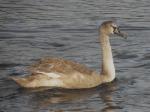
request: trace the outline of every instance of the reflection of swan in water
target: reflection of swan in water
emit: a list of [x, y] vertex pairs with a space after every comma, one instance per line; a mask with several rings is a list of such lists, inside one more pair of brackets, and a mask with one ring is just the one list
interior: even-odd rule
[[112, 87], [112, 85], [110, 89], [109, 87], [105, 92], [104, 90], [101, 94], [100, 92], [100, 97], [104, 103], [105, 105], [105, 107], [100, 111], [103, 112], [117, 112], [114, 110], [118, 109], [122, 109], [122, 107], [115, 103], [114, 98], [113, 100], [113, 95], [112, 95], [114, 91], [115, 89], [116, 91], [116, 87]]
[[[115, 90], [116, 92], [117, 87], [115, 86], [118, 86], [118, 82], [116, 81], [113, 82], [109, 84], [106, 84], [95, 88], [79, 90], [72, 90], [56, 89], [52, 89], [43, 91], [39, 92], [38, 91], [36, 88], [35, 91], [31, 90], [31, 91], [26, 90], [24, 91], [30, 92], [34, 92], [32, 99], [29, 99], [35, 102], [37, 102], [37, 107], [42, 108], [46, 108], [51, 107], [52, 104], [58, 104], [57, 105], [56, 107], [53, 105], [54, 106], [54, 110], [59, 110], [58, 105], [62, 105], [66, 104], [73, 105], [78, 103], [79, 102], [83, 102], [83, 105], [85, 105], [84, 102], [90, 102], [87, 100], [94, 96], [97, 100], [99, 103], [99, 101], [105, 104], [104, 108], [102, 105], [102, 107], [98, 106], [98, 108], [100, 107], [100, 110], [103, 112], [115, 112], [116, 109], [120, 109], [120, 106], [117, 105], [113, 99], [113, 95], [112, 95]], [[92, 111], [96, 110], [93, 108], [91, 108]], [[63, 110], [65, 108], [61, 109], [63, 108], [60, 109]], [[82, 111], [83, 110], [78, 110], [80, 111]], [[95, 102], [94, 99], [93, 101]], [[78, 109], [78, 107], [76, 108]], [[60, 111], [62, 112], [64, 111]]]
[[31, 67], [31, 71], [32, 75], [23, 78], [19, 78], [13, 77], [12, 79], [16, 81], [20, 86], [29, 88], [38, 87], [58, 87], [71, 89], [90, 88], [95, 87], [103, 83], [105, 83], [113, 81], [115, 78], [115, 69], [113, 61], [111, 48], [109, 40], [109, 35], [113, 34], [117, 34], [121, 36], [124, 36], [124, 34], [120, 32], [119, 28], [118, 27], [114, 22], [110, 21], [105, 21], [107, 22], [103, 22], [99, 29], [100, 36], [99, 39], [101, 43], [102, 53], [102, 69], [101, 73], [97, 73], [94, 71], [80, 64], [75, 62], [62, 59], [55, 58], [51, 58], [43, 59], [35, 64]]

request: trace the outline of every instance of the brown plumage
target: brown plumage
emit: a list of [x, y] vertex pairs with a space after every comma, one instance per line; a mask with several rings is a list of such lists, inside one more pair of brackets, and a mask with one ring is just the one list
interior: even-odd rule
[[117, 34], [121, 36], [124, 36], [119, 30], [116, 24], [111, 21], [105, 21], [107, 22], [103, 22], [99, 29], [100, 35], [99, 39], [100, 39], [102, 51], [102, 68], [101, 73], [98, 73], [91, 69], [83, 65], [76, 62], [71, 61], [60, 58], [44, 58], [39, 61], [31, 66], [29, 69], [30, 69], [31, 75], [22, 78], [12, 77], [13, 80], [21, 86], [24, 87], [28, 88], [43, 87], [57, 87], [70, 89], [74, 89], [89, 88], [97, 86], [103, 83], [110, 82], [114, 80], [115, 76], [115, 69], [113, 61], [111, 48], [109, 40], [109, 35], [112, 34]]
[[[59, 87], [64, 88], [72, 89], [73, 88], [85, 88], [85, 86], [89, 88], [95, 86], [95, 83], [99, 83], [99, 74], [85, 66], [80, 64], [79, 63], [68, 60], [65, 60], [61, 58], [44, 58], [42, 59], [36, 63], [30, 66], [29, 69], [32, 74], [24, 78], [19, 78], [13, 77], [12, 79], [16, 81], [17, 83], [23, 87], [28, 87], [26, 88], [35, 87], [44, 87], [48, 86], [51, 81], [55, 81], [56, 80], [58, 84], [59, 82]], [[46, 73], [55, 73], [59, 75], [57, 78], [57, 75], [55, 76], [50, 77], [49, 75], [46, 75]], [[92, 81], [89, 80], [91, 79], [92, 79], [94, 78], [96, 79]], [[54, 87], [57, 87], [57, 84], [55, 84]], [[87, 84], [88, 79], [89, 81]]]
[[48, 58], [44, 58], [39, 61], [36, 63], [30, 66], [32, 67], [29, 68], [32, 73], [36, 72], [37, 71], [51, 72], [55, 72], [65, 74], [71, 75], [69, 74], [73, 71], [77, 71], [81, 73], [87, 74], [88, 75], [93, 74], [91, 73], [95, 71], [91, 69], [90, 69], [84, 65], [78, 63], [73, 61], [67, 60], [60, 58], [54, 58], [46, 57]]

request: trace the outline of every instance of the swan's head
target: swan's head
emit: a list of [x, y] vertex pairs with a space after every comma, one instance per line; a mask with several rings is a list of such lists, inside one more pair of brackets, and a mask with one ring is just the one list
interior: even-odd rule
[[100, 27], [100, 32], [106, 35], [116, 34], [116, 35], [126, 38], [127, 36], [125, 33], [121, 32], [119, 28], [116, 23], [115, 23], [112, 21], [106, 21], [102, 23]]

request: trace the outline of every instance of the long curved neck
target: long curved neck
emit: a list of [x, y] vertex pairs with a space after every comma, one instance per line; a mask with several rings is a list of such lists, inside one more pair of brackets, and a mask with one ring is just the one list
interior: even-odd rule
[[100, 37], [99, 37], [100, 39], [102, 51], [102, 64], [101, 77], [103, 80], [103, 82], [112, 82], [110, 81], [114, 80], [115, 76], [115, 69], [114, 65], [113, 60], [112, 52], [109, 39], [109, 36], [105, 34], [101, 33]]

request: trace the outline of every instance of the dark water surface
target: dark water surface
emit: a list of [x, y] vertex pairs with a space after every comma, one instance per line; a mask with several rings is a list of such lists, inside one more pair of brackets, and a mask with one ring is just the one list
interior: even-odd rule
[[[150, 0], [74, 0], [0, 0], [0, 112], [150, 112], [150, 34]], [[128, 33], [128, 39], [126, 40], [120, 39], [115, 37], [111, 39], [112, 46], [117, 75], [117, 80], [110, 84], [87, 90], [60, 90], [56, 89], [50, 90], [26, 90], [22, 89], [12, 81], [7, 78], [10, 76], [16, 76], [27, 75], [26, 69], [29, 65], [42, 57], [49, 56], [56, 56], [77, 61], [99, 71], [100, 62], [98, 38], [98, 32], [97, 30], [98, 26], [103, 20], [116, 19], [122, 30]]]

